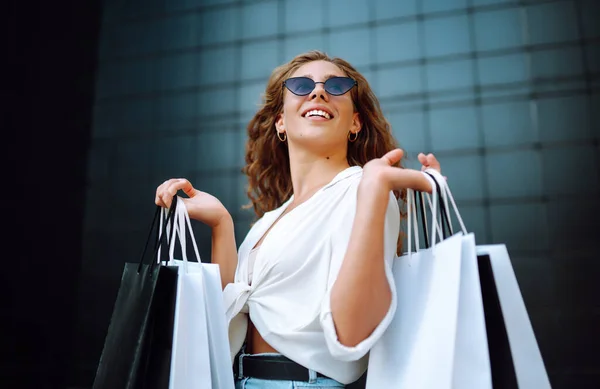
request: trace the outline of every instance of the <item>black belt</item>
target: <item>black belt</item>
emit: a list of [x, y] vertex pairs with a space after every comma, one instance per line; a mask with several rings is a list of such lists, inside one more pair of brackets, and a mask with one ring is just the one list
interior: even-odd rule
[[[235, 378], [239, 378], [248, 377], [269, 380], [300, 381], [309, 381], [309, 370], [286, 357], [282, 355], [238, 355], [235, 359], [233, 369]], [[317, 372], [317, 377], [321, 377], [328, 378], [328, 377]], [[241, 372], [240, 369], [240, 358], [241, 360]]]

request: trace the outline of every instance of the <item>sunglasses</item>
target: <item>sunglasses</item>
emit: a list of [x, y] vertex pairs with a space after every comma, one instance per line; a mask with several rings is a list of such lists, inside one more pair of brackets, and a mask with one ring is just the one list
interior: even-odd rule
[[350, 77], [332, 77], [323, 82], [316, 82], [310, 78], [306, 77], [294, 77], [285, 80], [283, 84], [292, 93], [299, 96], [305, 96], [311, 93], [317, 84], [323, 84], [326, 92], [331, 95], [335, 96], [339, 96], [344, 94], [351, 90], [358, 83]]

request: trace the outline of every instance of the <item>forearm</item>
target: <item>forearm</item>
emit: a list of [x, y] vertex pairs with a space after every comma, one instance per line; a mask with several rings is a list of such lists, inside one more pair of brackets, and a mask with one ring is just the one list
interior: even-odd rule
[[368, 337], [381, 321], [387, 312], [391, 302], [391, 291], [386, 276], [384, 258], [384, 240], [385, 216], [389, 198], [389, 191], [377, 190], [362, 194], [359, 189], [356, 213], [346, 254], [337, 278], [332, 288], [331, 297], [331, 311], [339, 342], [347, 346], [354, 346]]
[[227, 216], [216, 226], [212, 230], [212, 253], [211, 262], [219, 265], [220, 272], [221, 276], [222, 288], [225, 288], [226, 285], [233, 282], [236, 268], [237, 266], [237, 250], [236, 246], [234, 226], [232, 218]]
[[386, 212], [390, 198], [390, 188], [383, 184], [390, 181], [395, 188], [412, 188], [416, 190], [430, 193], [432, 188], [422, 172], [406, 169], [400, 177], [369, 176], [368, 180], [364, 175], [358, 189], [356, 213], [345, 257], [331, 292], [331, 311], [339, 342], [347, 346], [354, 346], [366, 339], [381, 322], [389, 310], [392, 299], [391, 290], [385, 272], [385, 245]]

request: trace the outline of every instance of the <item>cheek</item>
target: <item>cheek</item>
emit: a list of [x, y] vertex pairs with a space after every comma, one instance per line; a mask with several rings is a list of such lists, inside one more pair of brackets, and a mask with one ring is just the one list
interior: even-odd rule
[[345, 123], [351, 123], [353, 118], [354, 110], [354, 106], [352, 102], [352, 100], [348, 99], [348, 101], [344, 101], [343, 104], [338, 105], [338, 111], [340, 115], [340, 119]]

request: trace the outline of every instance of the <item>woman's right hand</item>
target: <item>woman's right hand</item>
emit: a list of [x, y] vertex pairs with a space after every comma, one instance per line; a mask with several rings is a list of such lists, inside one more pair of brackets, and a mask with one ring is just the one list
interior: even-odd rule
[[222, 221], [230, 217], [230, 215], [222, 203], [215, 197], [207, 193], [195, 189], [187, 179], [169, 179], [159, 186], [156, 191], [155, 203], [160, 207], [170, 208], [173, 197], [181, 189], [189, 198], [182, 198], [188, 211], [190, 218], [197, 220], [213, 228], [217, 227]]

